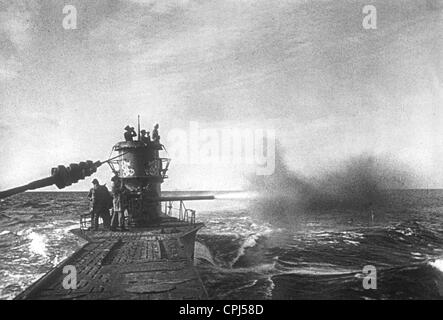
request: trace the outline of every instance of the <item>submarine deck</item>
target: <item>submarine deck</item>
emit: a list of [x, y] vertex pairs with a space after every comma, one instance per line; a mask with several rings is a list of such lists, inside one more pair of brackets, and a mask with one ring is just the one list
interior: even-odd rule
[[[82, 231], [78, 229], [72, 231], [89, 242], [26, 290], [16, 297], [16, 299], [54, 300], [63, 299], [96, 299], [100, 300], [111, 299], [146, 299], [150, 300], [163, 299], [185, 300], [206, 299], [207, 295], [205, 288], [193, 264], [193, 256], [195, 237], [196, 233], [204, 224], [191, 224], [170, 218], [150, 228], [137, 229], [125, 232], [99, 231]], [[63, 282], [70, 272], [63, 273], [64, 266], [74, 266], [77, 273], [76, 289], [64, 289]]]

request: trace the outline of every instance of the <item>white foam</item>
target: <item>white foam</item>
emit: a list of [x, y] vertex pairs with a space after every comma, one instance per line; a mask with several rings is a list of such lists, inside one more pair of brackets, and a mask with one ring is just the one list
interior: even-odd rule
[[308, 267], [304, 269], [294, 269], [282, 272], [282, 273], [287, 274], [308, 275], [342, 275], [353, 274], [357, 272], [356, 270], [340, 268], [334, 269], [325, 268], [317, 267]]
[[443, 259], [438, 259], [436, 260], [429, 263], [429, 264], [440, 271], [443, 272]]
[[237, 255], [233, 260], [231, 263], [231, 267], [232, 266], [245, 254], [245, 250], [248, 248], [250, 248], [254, 247], [257, 243], [258, 238], [259, 240], [260, 234], [252, 234], [248, 236], [247, 236], [245, 240], [239, 249]]
[[274, 274], [275, 268], [275, 262], [271, 263], [266, 263], [249, 267], [243, 267], [237, 268], [231, 269], [233, 268], [228, 268], [218, 267], [218, 269], [222, 272], [236, 274], [234, 273], [242, 274], [250, 272], [261, 273]]
[[273, 291], [275, 287], [275, 283], [273, 281], [271, 276], [267, 278], [267, 281], [268, 285], [265, 291], [265, 296], [267, 299], [271, 299], [273, 294]]
[[47, 257], [46, 238], [45, 236], [34, 232], [31, 232], [28, 236], [28, 237], [31, 241], [29, 248], [32, 253], [40, 255], [44, 257]]
[[278, 266], [279, 271], [284, 274], [314, 275], [341, 275], [357, 273], [358, 270], [343, 268], [336, 266], [332, 264], [324, 263], [305, 263], [295, 262], [291, 261], [279, 260], [280, 264]]

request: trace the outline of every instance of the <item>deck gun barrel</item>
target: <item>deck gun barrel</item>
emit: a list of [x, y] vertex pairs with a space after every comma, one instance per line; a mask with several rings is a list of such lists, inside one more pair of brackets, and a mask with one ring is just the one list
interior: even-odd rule
[[188, 201], [207, 200], [213, 200], [216, 198], [212, 195], [207, 195], [205, 196], [163, 196], [155, 198], [149, 199], [151, 201], [156, 202], [160, 202], [179, 201]]
[[49, 177], [34, 181], [28, 184], [21, 186], [2, 191], [0, 191], [0, 200], [10, 196], [30, 190], [33, 190], [49, 186], [54, 185], [61, 189], [76, 183], [80, 180], [82, 180], [96, 172], [98, 167], [115, 159], [125, 154], [123, 153], [105, 161], [98, 161], [94, 162], [90, 160], [78, 163], [72, 163], [68, 166], [59, 165], [58, 167], [51, 169], [51, 176]]
[[59, 165], [59, 166], [51, 169], [51, 176], [38, 180], [33, 181], [28, 184], [21, 186], [2, 191], [0, 191], [0, 199], [2, 199], [29, 190], [33, 190], [53, 185], [56, 185], [60, 190], [75, 183], [91, 175], [96, 172], [98, 167], [110, 160], [104, 162], [98, 161], [94, 162], [89, 160], [88, 161], [77, 163], [73, 163], [68, 166]]

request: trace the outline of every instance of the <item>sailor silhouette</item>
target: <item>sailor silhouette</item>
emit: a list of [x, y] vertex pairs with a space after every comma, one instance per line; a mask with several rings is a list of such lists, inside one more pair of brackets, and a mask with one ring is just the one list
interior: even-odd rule
[[125, 128], [125, 132], [124, 135], [125, 141], [133, 141], [133, 137], [135, 137], [137, 135], [135, 131], [134, 127], [130, 127], [128, 124]]

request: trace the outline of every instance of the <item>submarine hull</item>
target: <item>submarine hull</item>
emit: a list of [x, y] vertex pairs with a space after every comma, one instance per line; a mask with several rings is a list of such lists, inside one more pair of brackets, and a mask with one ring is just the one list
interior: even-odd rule
[[[51, 300], [69, 299], [104, 300], [112, 299], [125, 300], [169, 300], [192, 300], [208, 298], [206, 290], [195, 268], [193, 259], [196, 234], [203, 224], [196, 223], [192, 224], [170, 217], [163, 217], [157, 224], [144, 228], [135, 228], [129, 231], [121, 232], [105, 231], [83, 231], [77, 228], [72, 232], [89, 242], [19, 295], [14, 299]], [[76, 272], [75, 287], [72, 281], [72, 269]]]

